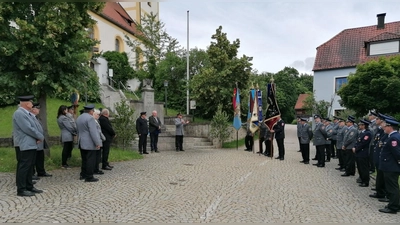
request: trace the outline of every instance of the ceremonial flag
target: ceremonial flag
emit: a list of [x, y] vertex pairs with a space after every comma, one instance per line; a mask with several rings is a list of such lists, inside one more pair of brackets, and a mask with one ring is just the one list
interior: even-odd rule
[[257, 87], [257, 96], [258, 100], [257, 98], [258, 108], [258, 121], [262, 122], [263, 120], [263, 116], [262, 101], [262, 91], [258, 88], [258, 84]]
[[257, 131], [259, 127], [258, 125], [259, 121], [258, 114], [258, 102], [257, 91], [253, 89], [249, 92], [251, 92], [251, 97], [250, 101], [251, 109], [250, 126], [250, 130], [253, 134]]
[[275, 84], [272, 82], [267, 85], [267, 104], [265, 118], [264, 122], [270, 130], [272, 130], [274, 126], [278, 121], [278, 116], [282, 115], [281, 114], [276, 100], [276, 93]]
[[241, 116], [240, 107], [240, 95], [239, 90], [238, 88], [234, 88], [233, 104], [234, 112], [234, 116], [233, 125], [236, 130], [239, 130], [241, 126], [241, 121], [240, 114]]

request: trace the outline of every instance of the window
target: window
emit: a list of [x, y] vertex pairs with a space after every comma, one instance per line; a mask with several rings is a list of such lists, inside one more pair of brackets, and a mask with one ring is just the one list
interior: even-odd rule
[[347, 84], [347, 77], [339, 77], [335, 78], [335, 92], [339, 92], [337, 91], [345, 84]]
[[376, 43], [371, 43], [370, 46], [370, 55], [379, 55], [384, 54], [397, 53], [399, 52], [400, 42], [398, 41], [390, 41], [392, 42]]
[[115, 51], [120, 52], [120, 41], [117, 39], [115, 39]]

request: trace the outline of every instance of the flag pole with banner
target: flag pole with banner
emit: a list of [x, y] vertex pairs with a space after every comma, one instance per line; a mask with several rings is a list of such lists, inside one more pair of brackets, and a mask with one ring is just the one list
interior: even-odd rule
[[241, 117], [240, 104], [240, 94], [237, 82], [236, 83], [236, 88], [234, 88], [233, 103], [234, 114], [233, 127], [236, 129], [237, 133], [236, 146], [238, 151], [238, 130], [240, 129], [241, 125], [241, 120], [240, 115]]
[[[262, 99], [262, 92], [259, 88], [258, 84], [256, 85], [257, 91], [256, 90], [257, 95], [258, 111], [258, 119], [259, 123], [258, 123], [260, 126], [263, 121], [263, 116]], [[260, 140], [261, 140], [261, 129], [259, 129], [259, 133], [258, 131], [259, 137], [259, 155], [261, 155], [262, 145], [263, 144]]]
[[[276, 100], [276, 87], [273, 78], [272, 78], [270, 83], [267, 84], [267, 104], [265, 118], [264, 122], [269, 130], [272, 130], [275, 125], [276, 125], [278, 121], [278, 118], [281, 114]], [[270, 157], [272, 158], [274, 154], [273, 149], [273, 147], [274, 133], [271, 133], [271, 139], [270, 146], [271, 152]]]

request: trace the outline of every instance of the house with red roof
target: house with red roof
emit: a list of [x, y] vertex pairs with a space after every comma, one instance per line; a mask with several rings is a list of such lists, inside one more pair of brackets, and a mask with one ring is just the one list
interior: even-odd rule
[[300, 94], [298, 97], [297, 101], [294, 108], [295, 110], [296, 117], [300, 117], [305, 118], [313, 116], [309, 114], [308, 114], [305, 108], [305, 100], [311, 95], [307, 94]]
[[[90, 28], [91, 33], [90, 37], [100, 41], [100, 42], [94, 49], [95, 53], [110, 51], [126, 52], [128, 54], [129, 60], [133, 65], [142, 56], [137, 56], [125, 42], [125, 35], [131, 39], [135, 39], [135, 37], [138, 33], [137, 24], [141, 22], [141, 17], [145, 14], [152, 12], [157, 15], [159, 14], [159, 2], [106, 2], [105, 6], [101, 12], [97, 13], [90, 11], [88, 13], [93, 19], [97, 21], [97, 24]], [[109, 69], [106, 60], [101, 57], [91, 63], [91, 67], [95, 70], [99, 77], [100, 84], [109, 84], [114, 86], [118, 86], [118, 84], [112, 84], [110, 77], [112, 74]], [[140, 84], [138, 80], [132, 80], [127, 82], [132, 90], [136, 90]]]
[[383, 56], [391, 56], [400, 54], [400, 21], [395, 22], [385, 23], [385, 19], [386, 13], [377, 14], [377, 24], [370, 26], [346, 29], [341, 32], [317, 48], [317, 53], [313, 69], [314, 75], [313, 88], [315, 92], [316, 101], [323, 100], [333, 103], [327, 116], [338, 115], [344, 108], [339, 103], [340, 97], [335, 95], [342, 85], [347, 83], [347, 78], [350, 73], [355, 73], [357, 65], [376, 59]]

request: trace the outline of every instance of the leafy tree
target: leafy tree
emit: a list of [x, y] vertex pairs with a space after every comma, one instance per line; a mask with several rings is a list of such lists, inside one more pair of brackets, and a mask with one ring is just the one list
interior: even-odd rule
[[215, 114], [212, 119], [210, 124], [211, 128], [210, 133], [211, 137], [216, 138], [219, 140], [219, 147], [221, 147], [223, 142], [228, 138], [230, 134], [229, 133], [228, 128], [230, 125], [228, 122], [229, 117], [228, 117], [227, 113], [222, 111], [222, 104], [219, 104], [215, 113]]
[[352, 109], [357, 113], [357, 116], [365, 115], [369, 110], [374, 109], [380, 112], [390, 114], [394, 114], [400, 111], [400, 62], [400, 56], [387, 58], [382, 57], [377, 60], [370, 61], [364, 64], [358, 65], [355, 73], [348, 76], [348, 83], [341, 88], [338, 92], [338, 94], [341, 98], [341, 104], [347, 108]]
[[136, 129], [135, 128], [135, 121], [133, 117], [135, 110], [131, 107], [128, 105], [126, 101], [122, 100], [122, 101], [118, 103], [117, 102], [115, 106], [118, 113], [113, 121], [115, 123], [114, 127], [117, 135], [116, 137], [116, 141], [118, 145], [122, 145], [122, 147], [125, 151], [128, 147], [132, 145], [132, 142], [135, 138]]
[[307, 114], [311, 115], [315, 115], [315, 114], [319, 115], [324, 118], [326, 118], [328, 115], [328, 110], [330, 106], [331, 108], [331, 103], [327, 101], [322, 100], [318, 101], [316, 101], [315, 97], [315, 93], [308, 93], [309, 95], [304, 101], [304, 109], [305, 109]]
[[102, 55], [108, 62], [108, 67], [112, 69], [113, 69], [113, 78], [117, 83], [121, 82], [122, 84], [126, 85], [126, 83], [129, 79], [133, 79], [135, 77], [135, 73], [134, 69], [130, 66], [128, 56], [125, 52], [119, 53], [121, 52], [113, 51], [108, 51], [102, 54]]
[[244, 90], [247, 89], [251, 71], [252, 64], [249, 62], [253, 59], [244, 55], [240, 58], [237, 57], [238, 50], [240, 46], [240, 42], [237, 38], [232, 44], [227, 38], [227, 34], [222, 32], [222, 27], [220, 26], [212, 37], [213, 40], [207, 51], [210, 61], [210, 66], [202, 68], [199, 74], [193, 77], [190, 84], [191, 90], [191, 98], [196, 100], [198, 110], [203, 113], [204, 118], [211, 118], [214, 114], [219, 104], [223, 103], [222, 111], [232, 115], [232, 94], [236, 81], [240, 90]]
[[96, 22], [88, 15], [87, 10], [99, 12], [105, 3], [91, 2], [33, 2], [29, 3], [23, 2], [1, 2], [0, 7], [0, 74], [0, 89], [3, 97], [8, 92], [10, 101], [14, 99], [14, 95], [34, 93], [41, 105], [41, 111], [40, 118], [44, 125], [44, 129], [47, 135], [46, 102], [47, 96], [53, 96], [59, 93], [71, 93], [76, 90], [84, 91], [84, 77], [91, 78], [97, 75], [87, 67], [92, 49], [97, 42], [89, 38], [87, 28], [92, 27]]
[[136, 23], [137, 27], [138, 33], [135, 37], [137, 39], [131, 39], [127, 36], [125, 36], [127, 44], [132, 48], [132, 52], [136, 54], [137, 59], [135, 65], [138, 70], [137, 77], [141, 80], [148, 78], [154, 80], [158, 63], [164, 58], [166, 54], [170, 52], [174, 52], [178, 54], [184, 54], [176, 39], [169, 36], [164, 28], [165, 24], [161, 21], [157, 19], [157, 14], [153, 14], [152, 12], [149, 14], [145, 14], [141, 19], [141, 23]]

